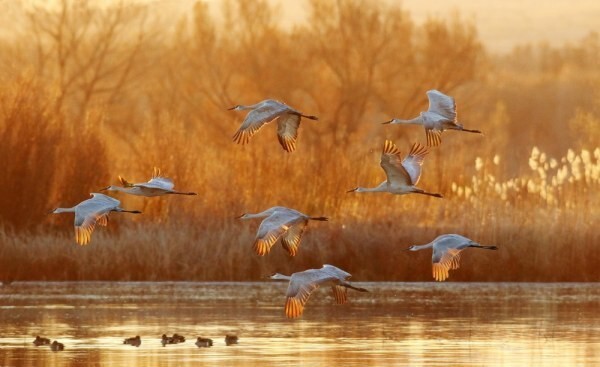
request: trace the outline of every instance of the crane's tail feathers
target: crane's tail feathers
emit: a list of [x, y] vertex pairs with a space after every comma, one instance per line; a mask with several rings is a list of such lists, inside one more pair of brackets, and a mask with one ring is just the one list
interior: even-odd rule
[[346, 283], [347, 284], [343, 284], [343, 286], [360, 292], [370, 292], [366, 289], [362, 288], [353, 286], [353, 285]]
[[472, 244], [468, 246], [478, 248], [490, 250], [498, 250], [498, 247], [496, 246], [489, 246], [476, 244]]
[[135, 214], [142, 214], [142, 212], [138, 210], [122, 210], [122, 212], [130, 213]]
[[439, 198], [443, 198], [443, 195], [438, 193], [431, 193], [424, 191], [415, 191], [415, 193], [431, 196]]
[[118, 176], [119, 181], [120, 181], [124, 188], [125, 187], [131, 187], [134, 185], [130, 183], [122, 177], [120, 176]]
[[312, 217], [308, 218], [311, 220], [322, 221], [327, 221], [329, 220], [328, 217], [324, 217], [322, 216], [320, 217]]
[[308, 119], [315, 120], [319, 120], [319, 118], [318, 117], [313, 115], [309, 115], [299, 114], [301, 116]]

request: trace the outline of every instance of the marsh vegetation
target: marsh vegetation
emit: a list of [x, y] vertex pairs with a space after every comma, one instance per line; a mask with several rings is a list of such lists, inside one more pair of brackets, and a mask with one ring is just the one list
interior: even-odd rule
[[[3, 173], [0, 177], [0, 280], [254, 280], [276, 271], [286, 273], [330, 263], [349, 270], [360, 280], [431, 280], [429, 254], [411, 255], [401, 250], [413, 244], [423, 244], [443, 233], [458, 233], [502, 249], [491, 256], [468, 254], [478, 259], [452, 275], [454, 280], [503, 281], [599, 281], [599, 259], [600, 105], [600, 40], [597, 33], [565, 46], [523, 45], [504, 55], [491, 54], [479, 39], [475, 25], [459, 17], [451, 21], [432, 19], [417, 26], [407, 12], [390, 4], [360, 1], [309, 1], [309, 23], [285, 28], [277, 25], [277, 11], [263, 1], [223, 1], [223, 19], [214, 20], [207, 5], [197, 2], [189, 16], [166, 20], [149, 4], [95, 7], [93, 3], [62, 1], [54, 8], [30, 8], [10, 1], [11, 16], [22, 17], [0, 41], [0, 146]], [[379, 125], [390, 117], [411, 117], [428, 107], [425, 92], [433, 87], [457, 98], [460, 120], [486, 133], [484, 137], [446, 133], [442, 147], [432, 150], [425, 164], [421, 187], [445, 194], [445, 199], [345, 194], [352, 187], [379, 183], [384, 177], [378, 163], [383, 141], [390, 138], [406, 153], [413, 141], [425, 141], [422, 128]], [[196, 198], [139, 198], [115, 194], [129, 208], [143, 210], [142, 216], [112, 221], [109, 227], [95, 230], [93, 244], [80, 248], [73, 241], [72, 219], [46, 215], [55, 206], [73, 206], [101, 188], [116, 183], [118, 174], [134, 182], [147, 180], [155, 165], [182, 187], [200, 193]], [[268, 257], [256, 257], [251, 249], [255, 226], [235, 220], [235, 215], [263, 210], [276, 204], [331, 218], [329, 223], [307, 230], [301, 250], [293, 260], [277, 246]], [[236, 104], [251, 104], [268, 97], [279, 99], [321, 119], [302, 123], [296, 153], [283, 153], [269, 128], [256, 135], [247, 146], [231, 142], [243, 116], [225, 109]]]

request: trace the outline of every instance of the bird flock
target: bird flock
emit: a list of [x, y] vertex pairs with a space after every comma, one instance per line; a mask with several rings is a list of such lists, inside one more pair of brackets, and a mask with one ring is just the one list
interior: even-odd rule
[[[43, 346], [48, 346], [53, 351], [63, 351], [65, 348], [64, 344], [57, 341], [56, 340], [51, 343], [49, 338], [41, 337], [38, 334], [32, 342], [36, 347]], [[186, 338], [182, 335], [176, 333], [169, 337], [165, 334], [162, 335], [160, 342], [164, 348], [167, 344], [178, 344], [186, 342]], [[142, 339], [138, 334], [134, 337], [126, 338], [122, 341], [124, 345], [130, 345], [134, 347], [140, 347], [142, 343]], [[198, 348], [208, 348], [213, 346], [213, 340], [209, 338], [197, 337], [195, 344]], [[230, 334], [227, 334], [224, 339], [225, 345], [230, 346], [238, 344], [238, 336]]]
[[[455, 99], [436, 90], [431, 90], [426, 93], [429, 100], [428, 110], [409, 120], [394, 118], [382, 124], [417, 124], [425, 127], [427, 147], [415, 142], [404, 159], [399, 149], [391, 140], [384, 141], [380, 164], [386, 175], [386, 180], [374, 188], [357, 187], [347, 192], [385, 192], [398, 195], [418, 194], [441, 198], [442, 194], [427, 191], [416, 186], [419, 182], [423, 163], [429, 147], [438, 147], [441, 143], [441, 135], [446, 129], [481, 134], [479, 130], [466, 129], [458, 122]], [[327, 221], [328, 217], [312, 216], [282, 206], [275, 206], [261, 212], [242, 214], [239, 219], [262, 218], [252, 248], [258, 256], [266, 256], [278, 241], [290, 257], [298, 253], [302, 236], [310, 221]], [[268, 99], [253, 105], [236, 105], [228, 110], [240, 111], [249, 110], [233, 139], [237, 144], [246, 144], [265, 125], [277, 119], [277, 137], [282, 148], [287, 152], [293, 152], [296, 148], [301, 119], [319, 120], [316, 116], [304, 114], [279, 101]], [[310, 295], [321, 286], [331, 286], [336, 304], [346, 303], [348, 289], [363, 292], [368, 291], [352, 285], [348, 280], [352, 274], [327, 263], [321, 269], [311, 269], [294, 273], [289, 276], [277, 273], [271, 275], [269, 279], [288, 281], [284, 311], [287, 317], [296, 318], [302, 315]], [[74, 213], [75, 241], [80, 245], [89, 244], [96, 224], [106, 227], [110, 212], [133, 213], [137, 214], [141, 211], [121, 209], [119, 200], [100, 193], [92, 193], [90, 198], [70, 208], [56, 208], [52, 213]], [[456, 234], [446, 234], [438, 237], [428, 244], [411, 246], [406, 250], [415, 251], [432, 248], [432, 274], [435, 281], [445, 281], [449, 276], [449, 271], [458, 269], [462, 252], [467, 248], [497, 250], [497, 246], [486, 246]], [[131, 183], [119, 176], [120, 186], [110, 185], [100, 191], [117, 191], [132, 195], [151, 197], [169, 195], [197, 195], [193, 192], [176, 191], [172, 180], [162, 175], [156, 167], [150, 180], [143, 183]], [[140, 337], [126, 340], [126, 344], [136, 344]], [[163, 335], [163, 345], [170, 344], [169, 338]]]

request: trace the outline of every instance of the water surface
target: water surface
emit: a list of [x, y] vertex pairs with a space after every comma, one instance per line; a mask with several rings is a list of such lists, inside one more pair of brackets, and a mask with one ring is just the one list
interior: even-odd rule
[[[287, 320], [283, 313], [286, 283], [156, 283], [64, 282], [50, 283], [19, 282], [0, 287], [0, 366], [197, 366], [361, 366], [372, 365], [449, 366], [534, 366], [600, 365], [600, 285], [593, 283], [537, 284], [525, 283], [355, 283], [368, 289], [370, 293], [351, 292], [349, 304], [335, 305], [329, 289], [320, 289], [312, 296], [301, 319]], [[37, 334], [64, 342], [66, 351], [53, 352], [46, 346], [36, 347], [31, 343]], [[188, 338], [185, 343], [163, 347], [159, 337], [163, 334], [180, 333]], [[197, 348], [193, 342], [198, 335], [214, 339], [213, 348]], [[141, 348], [123, 345], [123, 339], [137, 335], [142, 337]], [[239, 336], [239, 345], [226, 347], [223, 338], [227, 333]]]

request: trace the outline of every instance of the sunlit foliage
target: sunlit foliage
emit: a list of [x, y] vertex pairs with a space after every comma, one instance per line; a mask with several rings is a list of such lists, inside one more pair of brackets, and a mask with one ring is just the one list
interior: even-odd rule
[[[91, 2], [62, 0], [53, 8], [30, 8], [14, 3], [22, 17], [11, 38], [0, 38], [0, 134], [4, 173], [0, 179], [0, 216], [3, 233], [0, 244], [0, 279], [176, 279], [199, 280], [257, 279], [276, 270], [288, 272], [332, 262], [366, 280], [429, 280], [428, 255], [402, 252], [410, 244], [426, 243], [441, 233], [455, 232], [501, 248], [496, 255], [471, 254], [478, 258], [455, 275], [455, 280], [598, 280], [600, 274], [596, 265], [598, 236], [598, 165], [599, 109], [598, 36], [592, 34], [578, 44], [555, 48], [544, 45], [524, 45], [503, 56], [487, 54], [472, 23], [456, 17], [451, 21], [432, 19], [418, 26], [404, 9], [388, 3], [359, 0], [310, 1], [308, 22], [284, 29], [278, 26], [277, 12], [264, 1], [222, 1], [223, 20], [215, 20], [208, 5], [196, 2], [190, 15], [167, 20], [150, 4], [98, 6]], [[345, 194], [351, 187], [376, 185], [385, 178], [378, 161], [384, 139], [393, 139], [405, 153], [412, 142], [426, 139], [422, 128], [379, 125], [390, 117], [412, 117], [428, 107], [425, 92], [434, 88], [456, 97], [460, 119], [469, 127], [484, 130], [485, 137], [449, 132], [426, 159], [421, 187], [446, 195], [444, 200], [407, 196]], [[91, 245], [81, 249], [73, 243], [72, 218], [46, 215], [55, 206], [73, 206], [101, 188], [116, 183], [118, 174], [133, 182], [148, 180], [154, 166], [159, 167], [182, 188], [200, 193], [198, 197], [138, 198], [115, 194], [127, 208], [144, 210], [143, 216], [122, 218], [95, 232]], [[307, 230], [299, 255], [291, 260], [277, 247], [264, 259], [250, 251], [256, 225], [233, 219], [243, 212], [261, 211], [275, 205], [291, 206], [309, 214], [329, 216], [331, 221]], [[286, 154], [277, 144], [273, 126], [266, 126], [244, 147], [230, 141], [244, 114], [225, 110], [236, 104], [250, 104], [266, 98], [279, 99], [308, 114], [319, 115], [319, 121], [302, 121], [297, 152]]]

